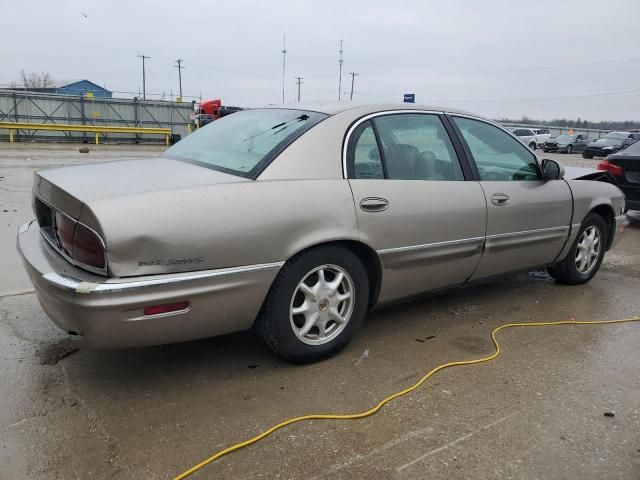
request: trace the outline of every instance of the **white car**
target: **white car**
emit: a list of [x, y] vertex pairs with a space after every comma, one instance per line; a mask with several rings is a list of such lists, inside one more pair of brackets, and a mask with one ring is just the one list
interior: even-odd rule
[[511, 128], [511, 133], [519, 139], [523, 144], [527, 146], [532, 150], [536, 150], [538, 144], [538, 140], [536, 132], [532, 129], [526, 128]]
[[542, 146], [545, 142], [551, 138], [551, 135], [548, 129], [544, 128], [540, 128], [542, 129], [533, 129], [533, 130], [536, 135], [536, 143], [538, 147], [542, 147]]

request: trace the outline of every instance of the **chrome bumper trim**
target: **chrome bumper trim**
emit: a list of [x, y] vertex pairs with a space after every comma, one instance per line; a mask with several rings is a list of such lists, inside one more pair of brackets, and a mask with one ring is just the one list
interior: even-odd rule
[[43, 279], [56, 287], [78, 293], [112, 293], [127, 290], [169, 285], [221, 276], [253, 272], [281, 268], [284, 262], [275, 262], [271, 263], [226, 268], [196, 272], [190, 272], [180, 275], [174, 275], [170, 277], [160, 278], [146, 277], [141, 279], [114, 283], [99, 283], [83, 282], [73, 278], [53, 272], [48, 273], [43, 275]]

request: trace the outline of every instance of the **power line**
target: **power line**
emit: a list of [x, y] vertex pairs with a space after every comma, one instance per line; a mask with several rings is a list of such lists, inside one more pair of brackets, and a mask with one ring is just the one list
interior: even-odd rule
[[301, 94], [301, 86], [303, 78], [304, 77], [293, 77], [296, 79], [297, 87], [297, 99], [298, 103], [300, 102]]
[[338, 97], [339, 102], [341, 99], [341, 90], [342, 78], [343, 56], [343, 40], [340, 40], [339, 59], [339, 78]]
[[353, 98], [354, 87], [354, 83], [355, 77], [359, 75], [358, 73], [350, 72], [349, 75], [351, 75], [352, 79], [351, 81], [351, 85], [350, 100], [354, 99]]
[[151, 58], [148, 56], [142, 55], [138, 55], [139, 58], [142, 58], [142, 65], [143, 85], [143, 99], [146, 99], [146, 81], [145, 64], [145, 60]]
[[179, 79], [179, 91], [180, 97], [182, 100], [182, 89], [181, 70], [186, 67], [181, 66], [184, 61], [185, 60], [179, 59], [176, 60], [177, 65], [174, 67], [178, 69]]

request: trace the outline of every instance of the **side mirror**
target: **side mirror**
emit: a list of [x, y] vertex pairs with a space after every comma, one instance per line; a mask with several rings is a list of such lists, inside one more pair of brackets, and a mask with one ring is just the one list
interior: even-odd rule
[[564, 168], [562, 165], [555, 161], [550, 159], [542, 159], [542, 170], [544, 178], [548, 180], [559, 180], [563, 178], [565, 173]]

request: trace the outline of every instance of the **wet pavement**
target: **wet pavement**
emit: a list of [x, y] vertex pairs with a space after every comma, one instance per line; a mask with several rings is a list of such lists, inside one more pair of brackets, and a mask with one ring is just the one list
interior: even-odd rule
[[[0, 478], [43, 479], [170, 478], [221, 448], [244, 439], [290, 416], [314, 412], [352, 412], [371, 407], [377, 400], [416, 381], [425, 372], [443, 362], [480, 356], [492, 351], [489, 333], [501, 323], [569, 319], [614, 319], [640, 315], [640, 220], [633, 223], [616, 249], [606, 255], [602, 270], [590, 284], [574, 287], [557, 285], [543, 272], [519, 274], [372, 312], [355, 341], [336, 357], [314, 365], [294, 366], [277, 359], [253, 334], [245, 333], [182, 344], [107, 352], [73, 350], [41, 311], [14, 248], [17, 227], [32, 216], [29, 203], [33, 169], [111, 158], [152, 156], [162, 149], [151, 147], [101, 147], [84, 156], [74, 147], [0, 146], [0, 250], [3, 264], [0, 291]], [[292, 478], [603, 479], [640, 479], [640, 323], [623, 325], [516, 329], [499, 333], [504, 353], [492, 363], [444, 370], [411, 395], [398, 399], [371, 418], [355, 421], [316, 421], [295, 425], [204, 468], [192, 478]], [[585, 163], [579, 156], [545, 154], [571, 164]]]

